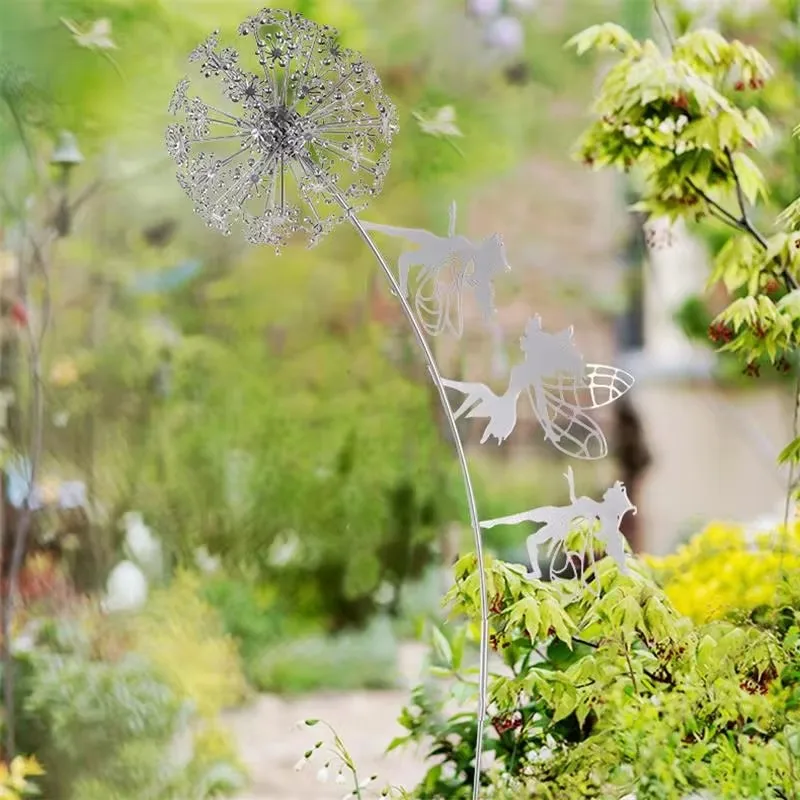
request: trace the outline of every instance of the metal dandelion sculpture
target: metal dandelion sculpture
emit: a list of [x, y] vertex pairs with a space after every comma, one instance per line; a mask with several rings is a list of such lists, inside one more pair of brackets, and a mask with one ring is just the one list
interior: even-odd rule
[[[191, 53], [190, 59], [199, 69], [204, 98], [189, 95], [190, 79], [185, 77], [176, 88], [168, 110], [180, 119], [166, 129], [166, 146], [177, 166], [177, 179], [205, 222], [226, 234], [239, 227], [250, 243], [270, 245], [278, 251], [292, 240], [314, 245], [342, 220], [350, 223], [373, 255], [405, 315], [438, 394], [460, 465], [476, 553], [481, 603], [481, 633], [476, 742], [472, 798], [479, 800], [488, 688], [489, 616], [481, 527], [466, 455], [456, 420], [460, 415], [489, 419], [483, 438], [507, 439], [516, 424], [518, 398], [524, 389], [547, 437], [561, 452], [576, 458], [598, 458], [606, 455], [605, 437], [584, 410], [606, 405], [632, 388], [634, 378], [611, 367], [585, 364], [573, 346], [571, 329], [558, 335], [544, 332], [537, 316], [523, 336], [525, 360], [511, 371], [509, 389], [499, 397], [482, 384], [444, 380], [425, 335], [462, 334], [462, 293], [472, 292], [483, 316], [495, 332], [493, 280], [508, 269], [502, 238], [496, 235], [476, 245], [456, 234], [454, 209], [447, 239], [424, 231], [362, 222], [357, 215], [381, 189], [389, 167], [390, 144], [398, 126], [395, 108], [384, 94], [376, 71], [358, 54], [340, 47], [336, 31], [288, 11], [265, 9], [241, 23], [238, 35], [252, 40], [250, 72], [236, 49], [220, 46], [217, 31]], [[620, 483], [607, 492], [602, 502], [575, 497], [570, 471], [571, 506], [539, 509], [483, 522], [485, 528], [528, 520], [546, 525], [528, 538], [534, 555], [540, 546], [569, 550], [573, 524], [577, 518], [600, 525], [596, 535], [612, 557], [625, 564], [618, 522], [632, 504], [609, 502], [625, 494]], [[370, 231], [399, 236], [418, 246], [401, 254], [396, 274], [370, 235]], [[458, 408], [450, 405], [447, 388], [468, 395]], [[409, 290], [409, 272], [418, 268], [416, 292]]]
[[274, 246], [278, 250], [296, 235], [312, 246], [350, 213], [363, 209], [371, 197], [380, 192], [389, 167], [389, 146], [397, 127], [395, 108], [383, 92], [376, 71], [357, 53], [340, 47], [335, 30], [288, 11], [266, 9], [244, 21], [237, 32], [253, 46], [251, 64], [234, 48], [220, 47], [218, 30], [192, 52], [188, 59], [199, 66], [202, 97], [189, 95], [190, 79], [185, 77], [177, 86], [168, 110], [181, 120], [167, 127], [166, 148], [178, 166], [177, 179], [193, 203], [198, 214], [210, 225], [227, 234], [238, 224], [249, 242]]

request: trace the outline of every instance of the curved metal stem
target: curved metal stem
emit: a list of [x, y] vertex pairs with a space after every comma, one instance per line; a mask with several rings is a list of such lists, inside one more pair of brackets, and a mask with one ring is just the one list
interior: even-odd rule
[[475, 763], [475, 774], [473, 784], [473, 800], [479, 800], [481, 767], [488, 686], [488, 607], [487, 588], [480, 523], [468, 464], [457, 426], [436, 361], [419, 324], [390, 267], [369, 234], [358, 219], [352, 209], [348, 209], [348, 218], [374, 256], [385, 275], [393, 292], [397, 296], [422, 353], [432, 380], [437, 390], [454, 442], [463, 480], [468, 506], [477, 560], [481, 598], [481, 615], [478, 717]]

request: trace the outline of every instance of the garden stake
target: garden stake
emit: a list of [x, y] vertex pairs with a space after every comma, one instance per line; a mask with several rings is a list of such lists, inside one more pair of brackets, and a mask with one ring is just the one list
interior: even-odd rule
[[[205, 78], [219, 78], [228, 110], [188, 95], [189, 79], [180, 80], [168, 109], [185, 120], [168, 126], [165, 145], [178, 167], [177, 180], [207, 224], [228, 236], [236, 224], [250, 243], [271, 245], [278, 253], [287, 242], [304, 239], [313, 247], [340, 222], [351, 223], [381, 268], [408, 321], [436, 389], [456, 448], [473, 534], [480, 593], [480, 647], [477, 722], [472, 798], [479, 800], [488, 683], [489, 611], [481, 528], [467, 459], [456, 421], [461, 416], [489, 418], [482, 442], [493, 436], [501, 443], [511, 434], [516, 423], [518, 398], [524, 391], [548, 441], [565, 454], [582, 459], [604, 458], [608, 449], [603, 432], [585, 412], [611, 403], [632, 388], [633, 378], [622, 370], [585, 362], [572, 341], [572, 328], [556, 334], [544, 332], [539, 315], [529, 321], [520, 343], [525, 359], [510, 371], [507, 392], [498, 397], [483, 384], [444, 380], [425, 336], [449, 331], [459, 337], [463, 331], [463, 291], [471, 290], [481, 315], [496, 335], [493, 279], [509, 270], [502, 238], [496, 234], [477, 244], [455, 233], [455, 204], [451, 209], [449, 236], [441, 237], [426, 231], [362, 222], [357, 215], [381, 189], [388, 170], [391, 139], [398, 129], [397, 114], [373, 68], [358, 54], [340, 47], [336, 31], [290, 11], [265, 9], [241, 23], [238, 35], [252, 38], [263, 76], [242, 70], [238, 50], [219, 47], [217, 30], [190, 54]], [[620, 482], [606, 492], [602, 502], [573, 497], [571, 507], [526, 512], [518, 518], [549, 522], [537, 539], [561, 546], [578, 579], [570, 535], [576, 518], [601, 527], [596, 536], [624, 569], [624, 551], [618, 524], [631, 505]], [[396, 276], [370, 235], [370, 230], [402, 238], [419, 248], [401, 253]], [[468, 396], [455, 412], [447, 397], [448, 387]], [[582, 532], [582, 551], [593, 553], [595, 537], [591, 529]], [[417, 268], [413, 304], [409, 301], [411, 268]], [[516, 516], [482, 523], [486, 527], [516, 521]]]

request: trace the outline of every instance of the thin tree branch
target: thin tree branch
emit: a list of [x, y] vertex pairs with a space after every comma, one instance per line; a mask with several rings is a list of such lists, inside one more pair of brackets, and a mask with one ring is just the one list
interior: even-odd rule
[[730, 148], [726, 147], [724, 151], [735, 182], [736, 193], [741, 215], [740, 223], [744, 229], [754, 237], [765, 250], [769, 246], [766, 240], [755, 228], [749, 218], [746, 201], [741, 183]]
[[734, 227], [743, 229], [742, 222], [715, 200], [706, 192], [697, 185], [693, 180], [688, 178], [687, 183], [693, 191], [707, 203], [711, 210], [715, 210], [719, 214], [716, 218], [721, 220]]
[[631, 679], [634, 692], [638, 695], [640, 694], [635, 674], [627, 645], [623, 639], [622, 645], [625, 658], [628, 667], [629, 675]]

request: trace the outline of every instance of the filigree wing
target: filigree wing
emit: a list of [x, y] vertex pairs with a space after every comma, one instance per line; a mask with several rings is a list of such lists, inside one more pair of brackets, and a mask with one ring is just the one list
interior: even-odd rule
[[601, 364], [586, 364], [585, 372], [579, 377], [563, 374], [542, 379], [541, 384], [543, 388], [561, 398], [561, 402], [581, 409], [596, 409], [610, 404], [628, 392], [634, 384], [634, 377], [624, 370]]
[[414, 299], [415, 312], [424, 330], [432, 337], [448, 330], [459, 339], [463, 332], [463, 300], [462, 291], [465, 277], [456, 271], [457, 267], [453, 265], [453, 258], [443, 264], [433, 267], [426, 267], [419, 272]]
[[543, 388], [542, 393], [545, 408], [540, 411], [529, 388], [527, 395], [532, 408], [545, 432], [545, 437], [560, 451], [568, 456], [585, 460], [596, 460], [604, 458], [608, 452], [608, 445], [604, 434], [597, 422], [590, 417], [580, 408], [564, 400], [563, 396], [549, 388]]
[[583, 382], [588, 391], [591, 399], [591, 404], [581, 405], [582, 408], [600, 408], [613, 402], [628, 392], [634, 384], [634, 376], [622, 369], [600, 364], [587, 364]]

